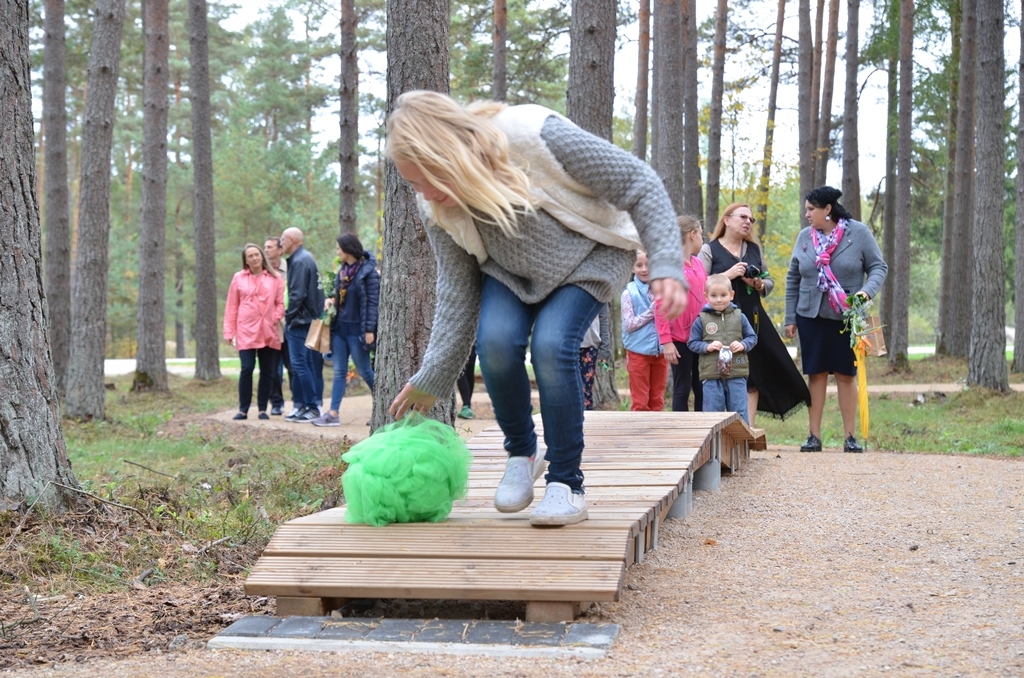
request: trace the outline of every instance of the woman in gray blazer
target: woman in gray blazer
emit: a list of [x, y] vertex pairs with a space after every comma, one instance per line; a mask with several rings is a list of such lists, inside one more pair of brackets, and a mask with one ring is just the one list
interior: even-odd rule
[[864, 452], [853, 433], [857, 409], [856, 367], [848, 333], [844, 333], [842, 316], [847, 296], [857, 294], [873, 299], [881, 287], [888, 271], [876, 241], [867, 225], [854, 220], [838, 200], [842, 192], [829, 186], [821, 186], [806, 195], [805, 216], [809, 224], [797, 236], [786, 280], [785, 335], [791, 339], [799, 330], [803, 372], [807, 375], [811, 399], [809, 414], [810, 435], [800, 451], [821, 451], [821, 425], [829, 373], [835, 376], [845, 436], [844, 452]]

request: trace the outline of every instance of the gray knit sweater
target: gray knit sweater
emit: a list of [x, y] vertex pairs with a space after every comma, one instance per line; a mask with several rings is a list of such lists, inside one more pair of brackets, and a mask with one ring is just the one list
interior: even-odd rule
[[[420, 370], [409, 380], [416, 388], [440, 398], [450, 393], [465, 364], [476, 334], [483, 273], [501, 282], [526, 304], [539, 303], [557, 288], [572, 284], [580, 287], [602, 302], [609, 302], [627, 283], [635, 258], [635, 252], [602, 245], [566, 227], [541, 209], [533, 216], [518, 217], [519, 236], [507, 238], [496, 225], [475, 221], [489, 257], [482, 265], [435, 223], [427, 223], [427, 231], [438, 263], [437, 300], [430, 341]], [[648, 252], [651, 279], [674, 278], [685, 284], [681, 266], [682, 250], [674, 209], [659, 177], [648, 165], [628, 153], [554, 115], [545, 121], [540, 137], [570, 176], [616, 207], [629, 213]]]

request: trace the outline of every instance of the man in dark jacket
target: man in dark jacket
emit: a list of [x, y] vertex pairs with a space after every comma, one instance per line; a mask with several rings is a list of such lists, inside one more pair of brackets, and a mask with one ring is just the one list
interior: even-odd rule
[[312, 321], [320, 317], [324, 304], [324, 297], [319, 285], [319, 273], [315, 258], [303, 247], [304, 239], [302, 231], [293, 227], [285, 230], [281, 237], [282, 248], [288, 258], [287, 273], [288, 300], [285, 318], [285, 332], [293, 377], [293, 404], [296, 408], [285, 420], [296, 422], [307, 422], [320, 416], [319, 405], [323, 394], [322, 355], [306, 347], [305, 342]]

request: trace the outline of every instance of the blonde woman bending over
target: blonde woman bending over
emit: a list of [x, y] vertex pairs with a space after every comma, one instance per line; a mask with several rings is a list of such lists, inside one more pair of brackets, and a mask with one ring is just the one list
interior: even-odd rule
[[[518, 512], [532, 505], [534, 481], [548, 465], [546, 493], [529, 517], [532, 525], [568, 525], [587, 519], [581, 464], [584, 408], [577, 349], [601, 305], [611, 300], [626, 284], [638, 247], [649, 253], [651, 286], [668, 318], [680, 315], [688, 296], [680, 267], [681, 243], [673, 209], [659, 177], [642, 161], [579, 128], [553, 111], [534, 105], [509, 107], [489, 101], [464, 108], [443, 94], [414, 90], [400, 96], [387, 124], [387, 153], [402, 176], [419, 195], [422, 214], [438, 264], [437, 303], [430, 341], [422, 365], [389, 407], [393, 416], [430, 409], [438, 397], [448, 397], [475, 341], [484, 380], [510, 458], [495, 495], [495, 507], [502, 512]], [[531, 386], [525, 363], [528, 347], [539, 392], [546, 450], [539, 446], [532, 418]]]

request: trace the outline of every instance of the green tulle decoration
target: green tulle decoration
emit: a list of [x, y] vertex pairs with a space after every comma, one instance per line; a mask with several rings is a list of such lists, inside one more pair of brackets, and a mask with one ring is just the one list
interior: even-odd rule
[[465, 496], [472, 457], [466, 444], [451, 427], [418, 414], [411, 414], [397, 422], [384, 426], [368, 438], [356, 444], [341, 458], [349, 465], [342, 477], [343, 490], [347, 503], [345, 522], [381, 526], [396, 522], [443, 522], [450, 514], [454, 501]]

